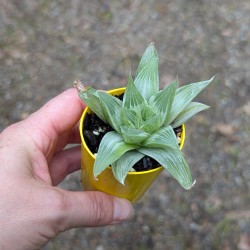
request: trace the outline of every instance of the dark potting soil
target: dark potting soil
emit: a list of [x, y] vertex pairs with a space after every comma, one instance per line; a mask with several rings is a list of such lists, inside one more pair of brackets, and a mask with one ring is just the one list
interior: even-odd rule
[[[85, 140], [86, 143], [90, 150], [93, 154], [98, 152], [98, 150], [100, 143], [102, 139], [105, 134], [111, 131], [113, 131], [113, 128], [109, 125], [105, 123], [96, 115], [92, 113], [93, 114], [87, 114], [84, 121], [84, 129], [83, 133]], [[137, 172], [144, 171], [156, 168], [160, 166], [160, 165], [157, 161], [152, 158], [148, 156], [145, 156], [139, 161], [133, 167]], [[181, 126], [174, 129], [174, 130], [176, 134], [182, 132], [182, 128]]]

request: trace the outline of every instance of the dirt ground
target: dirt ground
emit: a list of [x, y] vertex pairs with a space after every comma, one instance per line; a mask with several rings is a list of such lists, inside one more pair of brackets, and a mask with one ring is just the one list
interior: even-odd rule
[[[178, 76], [181, 84], [205, 80], [216, 74], [215, 82], [197, 99], [211, 106], [209, 110], [198, 115], [186, 124], [187, 134], [184, 152], [197, 182], [193, 189], [185, 191], [165, 173], [161, 175], [141, 201], [134, 205], [135, 214], [130, 220], [120, 225], [100, 228], [88, 228], [74, 229], [61, 234], [47, 245], [44, 250], [88, 249], [101, 250], [186, 249], [229, 249], [250, 250], [250, 157], [250, 133], [250, 7], [249, 0], [188, 0], [151, 0], [147, 1], [139, 0], [105, 1], [101, 0], [83, 1], [79, 0], [69, 1], [0, 0], [0, 131], [9, 124], [25, 118], [48, 100], [62, 91], [71, 87], [74, 80], [78, 78], [100, 89], [110, 89], [125, 84], [130, 70], [134, 73], [140, 56], [151, 41], [155, 42], [160, 58], [160, 76], [162, 88]], [[70, 190], [81, 190], [80, 173], [77, 172], [65, 180], [61, 186]]]

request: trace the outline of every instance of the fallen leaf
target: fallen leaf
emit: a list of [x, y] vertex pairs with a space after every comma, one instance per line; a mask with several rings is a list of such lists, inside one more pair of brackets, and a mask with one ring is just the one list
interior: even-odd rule
[[243, 112], [247, 114], [249, 117], [250, 115], [250, 102], [249, 102], [245, 104], [242, 109], [243, 109]]
[[229, 124], [223, 123], [219, 123], [214, 126], [213, 127], [213, 131], [218, 133], [224, 136], [232, 136], [235, 132], [235, 127]]

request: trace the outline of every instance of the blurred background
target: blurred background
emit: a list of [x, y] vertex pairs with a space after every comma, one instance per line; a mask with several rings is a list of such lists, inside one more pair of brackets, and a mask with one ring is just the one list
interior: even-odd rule
[[[196, 99], [212, 107], [209, 110], [199, 114], [186, 124], [187, 134], [184, 152], [197, 182], [192, 190], [186, 192], [171, 178], [166, 174], [162, 174], [140, 202], [134, 206], [135, 213], [132, 219], [120, 225], [100, 228], [88, 228], [74, 229], [61, 234], [47, 245], [44, 250], [88, 249], [99, 250], [114, 249], [127, 250], [160, 249], [231, 249], [250, 250], [250, 161], [249, 157], [250, 149], [250, 98], [250, 7], [249, 0], [188, 0], [129, 0], [115, 1], [93, 0], [89, 1], [79, 0], [66, 1], [0, 0], [0, 131], [10, 124], [26, 117], [56, 95], [72, 86], [73, 82], [77, 78], [99, 89], [108, 89], [125, 85], [130, 70], [135, 73], [139, 58], [150, 42], [154, 41], [160, 57], [159, 71], [162, 88], [171, 82], [178, 74], [180, 85], [209, 79], [216, 74], [215, 82]], [[64, 189], [81, 190], [80, 173], [77, 172], [67, 178], [61, 185]]]

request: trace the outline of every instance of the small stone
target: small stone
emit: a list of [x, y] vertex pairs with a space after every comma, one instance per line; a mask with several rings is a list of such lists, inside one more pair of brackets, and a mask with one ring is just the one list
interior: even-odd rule
[[98, 245], [96, 248], [96, 250], [104, 250], [104, 247], [102, 245]]
[[93, 134], [97, 136], [99, 135], [99, 132], [97, 131], [93, 131]]
[[29, 115], [29, 113], [28, 112], [24, 112], [22, 113], [21, 114], [21, 119], [26, 119]]
[[177, 139], [178, 144], [180, 144], [181, 140], [180, 136], [179, 138], [178, 136]]
[[96, 144], [96, 138], [94, 134], [90, 131], [89, 130], [85, 130], [84, 133], [84, 137], [86, 140], [86, 142], [93, 146], [97, 145]]

